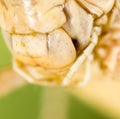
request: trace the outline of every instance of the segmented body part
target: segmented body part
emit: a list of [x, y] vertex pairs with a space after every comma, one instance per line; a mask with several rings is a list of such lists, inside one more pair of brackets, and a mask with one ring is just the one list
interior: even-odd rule
[[103, 67], [106, 69], [106, 68], [113, 72], [114, 70], [116, 73], [117, 69], [119, 72], [120, 68], [119, 70], [120, 64], [120, 0], [116, 0], [116, 2], [112, 10], [109, 15], [109, 20], [107, 24], [107, 25], [104, 26], [103, 34], [102, 34], [100, 39], [101, 39], [97, 49], [96, 52], [97, 52], [97, 56], [98, 56]]
[[56, 78], [61, 80], [58, 82], [66, 82], [67, 86], [71, 80], [70, 80], [79, 67], [92, 52], [97, 43], [98, 37], [101, 33], [101, 29], [107, 22], [108, 14], [111, 10], [116, 0], [100, 0], [102, 1], [94, 0], [51, 0], [16, 0], [18, 1], [10, 0], [0, 0], [0, 24], [2, 28], [5, 38], [11, 50], [13, 55], [14, 67], [16, 71], [22, 75], [31, 82], [37, 82], [41, 81], [51, 82], [51, 80], [54, 82]]
[[0, 8], [0, 17], [1, 17], [0, 21], [2, 28], [11, 33], [26, 34], [34, 33], [35, 32], [46, 33], [54, 30], [62, 26], [66, 21], [66, 19], [61, 7], [60, 6], [66, 1], [62, 0], [41, 0], [16, 0], [18, 1], [10, 0], [1, 0]]
[[102, 37], [100, 44], [99, 43], [100, 47], [99, 45], [97, 51], [98, 54], [97, 54], [99, 57], [99, 59], [104, 69], [106, 69], [106, 68], [110, 70], [111, 71], [117, 71], [120, 66], [120, 34], [119, 36], [120, 32], [120, 31], [115, 31], [113, 32], [113, 31], [106, 34], [106, 35]]
[[[70, 64], [75, 60], [76, 56], [76, 52], [73, 44], [71, 39], [61, 28], [50, 33], [49, 34], [48, 36], [44, 34], [36, 34], [35, 36], [29, 35], [30, 36], [13, 35], [12, 38], [13, 45], [13, 49], [16, 53], [16, 58], [20, 61], [24, 63], [26, 65], [32, 65], [32, 63], [34, 63], [33, 65], [45, 67], [43, 68], [55, 68], [57, 69], [66, 66]], [[26, 61], [24, 57], [30, 57], [28, 58], [32, 61], [30, 62]], [[65, 57], [66, 56], [68, 57]]]

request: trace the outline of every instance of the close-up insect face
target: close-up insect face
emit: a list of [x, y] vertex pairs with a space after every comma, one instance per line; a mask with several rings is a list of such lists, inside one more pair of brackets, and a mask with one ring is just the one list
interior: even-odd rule
[[[56, 82], [55, 78], [58, 77], [59, 81], [58, 82], [63, 85], [68, 85], [71, 81], [71, 79], [83, 62], [89, 62], [90, 65], [91, 58], [93, 54], [94, 48], [98, 45], [98, 41], [102, 33], [108, 32], [108, 24], [110, 20], [107, 19], [110, 17], [112, 25], [113, 23], [117, 12], [115, 11], [120, 5], [120, 0], [104, 0], [98, 1], [100, 0], [20, 0], [14, 1], [16, 0], [0, 0], [0, 24], [4, 38], [8, 46], [11, 51], [13, 58], [13, 67], [15, 70], [17, 72], [30, 82], [33, 83], [40, 82], [42, 85], [42, 82], [46, 83]], [[85, 82], [87, 82], [88, 78], [85, 78]], [[114, 6], [115, 10], [111, 12]], [[101, 53], [98, 50], [97, 55]], [[86, 76], [89, 73], [85, 73]], [[102, 29], [105, 28], [105, 30]]]

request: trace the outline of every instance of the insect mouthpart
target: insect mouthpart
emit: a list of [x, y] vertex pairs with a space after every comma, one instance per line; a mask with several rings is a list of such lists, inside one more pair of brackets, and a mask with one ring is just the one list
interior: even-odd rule
[[[101, 33], [103, 25], [107, 24], [107, 16], [110, 11], [114, 5], [115, 1], [103, 0], [100, 1], [96, 0], [66, 0], [36, 0], [38, 1], [31, 0], [27, 1], [23, 0], [19, 0], [15, 1], [11, 0], [9, 2], [2, 0], [0, 3], [0, 25], [2, 28], [4, 37], [6, 40], [10, 48], [13, 55], [13, 66], [16, 71], [31, 83], [38, 83], [42, 84], [58, 83], [64, 86], [69, 85], [74, 74], [76, 73], [83, 62], [88, 61], [85, 69], [88, 69], [90, 62], [92, 58], [91, 57], [93, 51], [98, 42], [99, 37]], [[87, 82], [90, 76], [88, 74], [89, 71], [87, 70], [86, 77], [83, 83]], [[82, 80], [78, 78], [79, 82]]]

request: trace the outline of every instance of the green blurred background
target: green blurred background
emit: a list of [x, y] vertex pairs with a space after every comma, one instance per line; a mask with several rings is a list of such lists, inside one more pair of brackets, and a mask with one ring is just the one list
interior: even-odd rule
[[[27, 84], [18, 88], [17, 88], [11, 92], [10, 92], [4, 96], [0, 96], [0, 119], [108, 119], [110, 118], [103, 114], [99, 112], [98, 112], [93, 108], [85, 103], [84, 102], [81, 98], [81, 101], [79, 97], [79, 99], [69, 91], [63, 88], [59, 87], [44, 87], [36, 85]], [[11, 57], [10, 53], [7, 48], [3, 40], [3, 38], [1, 34], [0, 35], [0, 70], [2, 73], [2, 70], [6, 68], [11, 66]]]

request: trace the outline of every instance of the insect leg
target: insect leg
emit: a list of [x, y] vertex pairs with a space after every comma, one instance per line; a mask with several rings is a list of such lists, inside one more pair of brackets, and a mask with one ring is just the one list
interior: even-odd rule
[[92, 54], [88, 56], [86, 63], [85, 73], [84, 76], [83, 81], [77, 84], [78, 88], [79, 87], [85, 86], [90, 79], [91, 77], [91, 63], [93, 60], [93, 55]]
[[69, 71], [63, 80], [62, 84], [63, 82], [63, 86], [64, 84], [65, 86], [70, 84], [72, 76], [73, 76], [80, 66], [84, 61], [92, 52], [97, 43], [98, 39], [98, 34], [99, 34], [97, 30], [99, 29], [95, 28], [92, 34], [91, 38], [91, 42], [90, 43], [83, 52], [77, 59], [73, 65], [71, 67]]
[[21, 63], [20, 65], [17, 61], [13, 61], [13, 69], [19, 74], [27, 80], [28, 82], [33, 83], [34, 83], [34, 79], [30, 76], [28, 74], [24, 69], [23, 71], [22, 65], [21, 67]]

